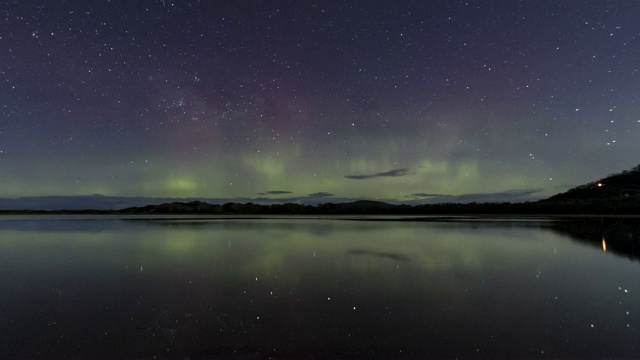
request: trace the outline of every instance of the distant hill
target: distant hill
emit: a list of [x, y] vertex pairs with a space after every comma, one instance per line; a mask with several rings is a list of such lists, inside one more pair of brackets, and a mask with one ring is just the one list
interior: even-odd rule
[[401, 209], [411, 208], [411, 206], [405, 205], [395, 205], [382, 202], [365, 200], [343, 203], [327, 203], [316, 206], [304, 205], [291, 203], [264, 205], [249, 203], [227, 203], [223, 205], [216, 205], [198, 201], [188, 202], [175, 202], [156, 205], [150, 205], [142, 207], [131, 207], [117, 211], [123, 214], [366, 214], [393, 213]]
[[632, 169], [615, 174], [610, 175], [604, 178], [571, 189], [565, 192], [552, 196], [547, 199], [539, 201], [540, 205], [552, 206], [556, 208], [568, 210], [570, 208], [583, 212], [592, 213], [627, 213], [640, 214], [640, 164]]
[[177, 202], [165, 203], [157, 205], [149, 205], [142, 207], [130, 207], [118, 211], [119, 213], [130, 214], [165, 214], [188, 213], [219, 213], [223, 212], [223, 207], [220, 205], [215, 205], [199, 201], [195, 201], [191, 202]]
[[571, 189], [565, 192], [553, 196], [543, 201], [557, 201], [580, 200], [610, 199], [613, 198], [620, 199], [633, 197], [640, 194], [640, 164], [632, 169], [616, 174], [610, 175], [602, 179], [583, 185]]

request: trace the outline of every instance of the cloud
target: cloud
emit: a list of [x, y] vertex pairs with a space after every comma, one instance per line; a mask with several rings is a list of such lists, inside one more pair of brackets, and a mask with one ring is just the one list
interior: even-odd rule
[[446, 196], [448, 195], [440, 194], [420, 193], [415, 193], [408, 196], [406, 197], [421, 197], [419, 198], [428, 197], [435, 197], [442, 196]]
[[275, 191], [269, 191], [258, 193], [258, 195], [266, 196], [267, 195], [275, 195], [290, 194], [294, 192], [288, 191], [283, 191], [277, 190]]
[[400, 169], [396, 169], [385, 172], [375, 174], [375, 176], [382, 177], [388, 177], [405, 176], [410, 174], [407, 168], [402, 168]]
[[315, 193], [309, 194], [305, 197], [310, 198], [329, 197], [334, 196], [334, 194], [326, 192], [319, 192]]
[[375, 177], [375, 175], [345, 175], [345, 178], [352, 179], [360, 180], [365, 179], [369, 179]]
[[355, 249], [347, 251], [347, 255], [362, 256], [362, 255], [369, 256], [373, 256], [381, 258], [384, 258], [397, 261], [408, 261], [411, 259], [407, 255], [400, 253], [392, 253], [373, 251], [361, 249]]
[[407, 197], [418, 198], [418, 202], [437, 203], [460, 203], [483, 202], [514, 202], [534, 201], [540, 199], [534, 196], [534, 194], [544, 191], [542, 189], [519, 189], [500, 192], [490, 193], [475, 193], [456, 195], [421, 193], [413, 193]]
[[373, 174], [353, 175], [345, 175], [345, 177], [351, 179], [360, 180], [369, 179], [377, 177], [397, 177], [409, 175], [411, 174], [408, 169], [404, 168], [394, 169], [386, 172], [382, 172]]

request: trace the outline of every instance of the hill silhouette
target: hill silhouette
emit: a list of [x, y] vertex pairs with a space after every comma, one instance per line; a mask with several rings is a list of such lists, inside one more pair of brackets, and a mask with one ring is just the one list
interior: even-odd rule
[[544, 201], [590, 200], [600, 199], [627, 198], [637, 196], [640, 192], [640, 164], [632, 169], [616, 174], [610, 175], [602, 179], [580, 186], [571, 189], [563, 193], [552, 196]]
[[539, 202], [542, 206], [554, 207], [565, 212], [568, 210], [573, 209], [579, 212], [598, 213], [617, 213], [640, 214], [640, 164], [632, 169], [615, 174], [610, 175], [604, 178], [571, 189], [563, 193], [558, 194]]
[[395, 213], [400, 210], [412, 208], [407, 205], [396, 205], [378, 201], [358, 200], [358, 201], [343, 203], [326, 203], [315, 206], [290, 203], [265, 205], [250, 203], [243, 204], [239, 203], [228, 203], [221, 205], [210, 204], [199, 201], [195, 201], [186, 203], [182, 202], [175, 202], [156, 205], [150, 205], [143, 207], [132, 207], [124, 209], [118, 211], [118, 213], [131, 214], [368, 214]]

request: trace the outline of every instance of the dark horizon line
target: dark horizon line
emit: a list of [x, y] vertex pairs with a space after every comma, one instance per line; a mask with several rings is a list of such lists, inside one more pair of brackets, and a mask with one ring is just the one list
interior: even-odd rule
[[224, 204], [213, 204], [197, 200], [189, 202], [172, 202], [155, 205], [137, 206], [111, 210], [106, 209], [48, 210], [0, 210], [0, 214], [79, 214], [144, 215], [452, 215], [456, 214], [479, 215], [640, 215], [640, 201], [633, 199], [627, 202], [612, 206], [609, 198], [590, 198], [577, 200], [572, 198], [569, 202], [564, 200], [544, 199], [531, 202], [520, 202], [446, 203], [413, 205], [407, 204], [392, 204], [380, 201], [361, 200], [339, 203], [325, 203], [314, 205], [283, 203], [263, 205], [262, 204], [229, 202]]
[[354, 198], [341, 197], [323, 191], [302, 196], [268, 197], [269, 196], [224, 198], [190, 197], [157, 197], [135, 196], [118, 196], [97, 194], [83, 195], [51, 195], [12, 197], [0, 197], [0, 210], [37, 210], [48, 211], [71, 210], [117, 210], [131, 207], [153, 205], [158, 205], [164, 203], [201, 201], [213, 204], [240, 203], [250, 203], [266, 205], [292, 203], [314, 206], [327, 203], [347, 203], [357, 201], [379, 201], [397, 205], [415, 205], [445, 203], [500, 202], [517, 202], [536, 201], [542, 199], [534, 195], [542, 190], [535, 189], [531, 190], [512, 190], [496, 193], [464, 194], [458, 195], [417, 193], [406, 196], [406, 199]]

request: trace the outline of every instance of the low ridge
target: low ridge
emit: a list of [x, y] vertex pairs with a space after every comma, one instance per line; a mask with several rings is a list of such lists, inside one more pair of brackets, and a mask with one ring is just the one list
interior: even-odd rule
[[617, 200], [633, 199], [640, 200], [640, 164], [632, 169], [615, 174], [610, 175], [602, 179], [583, 185], [573, 188], [565, 192], [552, 196], [542, 202], [588, 201]]

